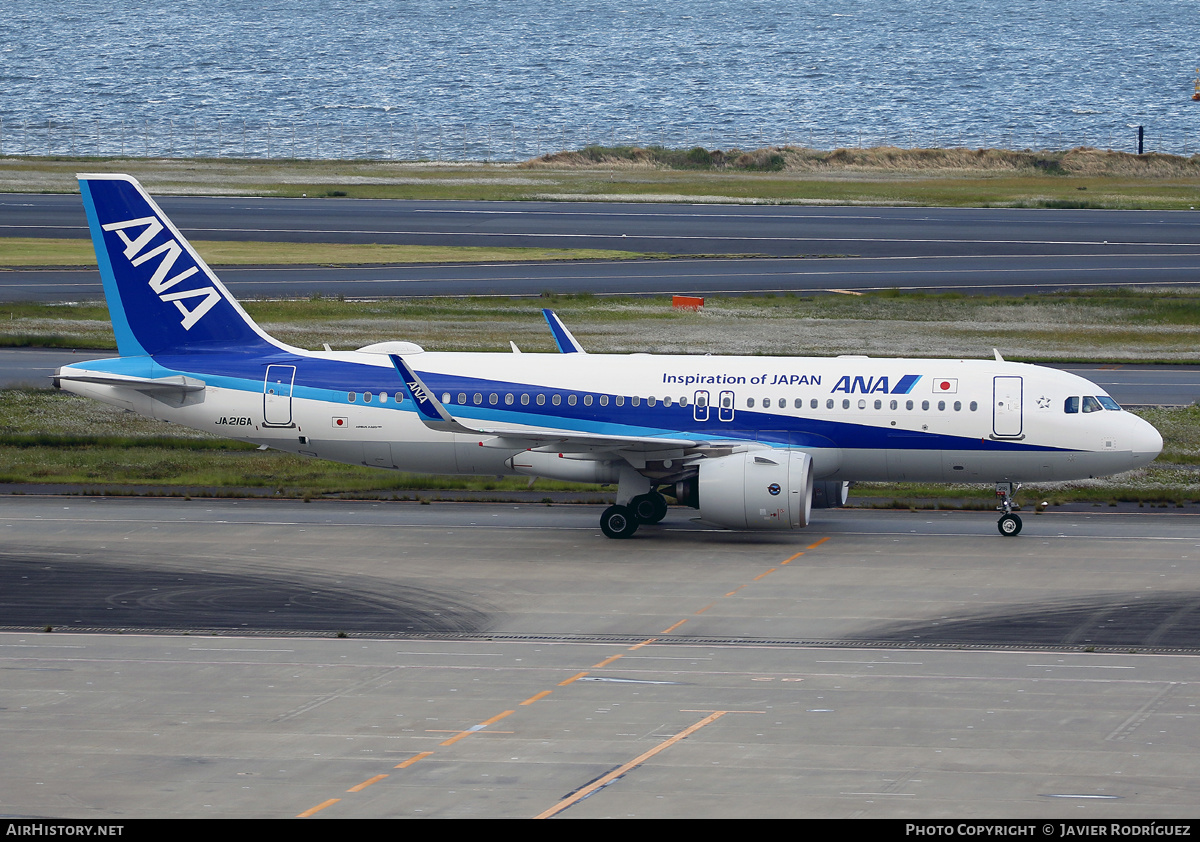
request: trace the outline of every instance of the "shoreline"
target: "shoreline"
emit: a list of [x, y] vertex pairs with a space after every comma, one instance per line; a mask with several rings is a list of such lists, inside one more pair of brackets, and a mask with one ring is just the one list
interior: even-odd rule
[[431, 161], [219, 158], [163, 158], [124, 156], [0, 156], [0, 193], [74, 193], [76, 172], [94, 170], [130, 172], [156, 195], [221, 195], [324, 198], [377, 198], [422, 200], [535, 201], [611, 201], [900, 206], [1158, 209], [1193, 209], [1200, 204], [1200, 155], [1136, 154], [1082, 147], [1064, 150], [844, 148], [826, 151], [790, 146], [722, 150], [599, 146], [556, 152], [517, 163]]

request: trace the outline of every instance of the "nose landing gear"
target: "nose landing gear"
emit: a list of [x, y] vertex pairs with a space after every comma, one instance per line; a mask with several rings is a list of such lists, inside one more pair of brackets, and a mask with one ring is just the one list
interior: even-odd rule
[[1007, 536], [1016, 536], [1022, 530], [1022, 521], [1020, 517], [1012, 512], [1013, 505], [1012, 498], [1013, 493], [1021, 487], [1019, 483], [1005, 482], [996, 484], [996, 494], [1000, 501], [997, 510], [1003, 512], [997, 523], [1000, 534]]

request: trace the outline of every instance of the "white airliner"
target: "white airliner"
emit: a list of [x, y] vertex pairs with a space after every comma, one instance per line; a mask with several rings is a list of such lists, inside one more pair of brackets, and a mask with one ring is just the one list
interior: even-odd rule
[[63, 366], [54, 377], [58, 386], [141, 414], [284, 451], [348, 463], [427, 473], [489, 475], [510, 474], [616, 485], [616, 502], [602, 514], [600, 527], [608, 537], [625, 538], [668, 514], [664, 491], [711, 523], [738, 529], [794, 529], [808, 525], [811, 507], [843, 505], [850, 481], [979, 482], [997, 486], [1000, 533], [1014, 536], [1022, 528], [1010, 496], [1019, 482], [1069, 480], [1111, 474], [1147, 465], [1160, 453], [1163, 441], [1153, 426], [1123, 410], [1098, 386], [1071, 373], [995, 360], [612, 355], [586, 354], [553, 313], [545, 314], [561, 353], [432, 353], [406, 341], [381, 342], [352, 352], [304, 350], [277, 341], [257, 326], [134, 178], [116, 173], [78, 176], [120, 357]]

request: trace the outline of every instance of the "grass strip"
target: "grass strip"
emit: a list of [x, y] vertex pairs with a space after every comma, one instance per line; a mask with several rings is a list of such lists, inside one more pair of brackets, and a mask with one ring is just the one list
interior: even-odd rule
[[550, 155], [517, 164], [441, 163], [427, 161], [175, 159], [52, 156], [0, 159], [0, 192], [75, 192], [77, 171], [129, 172], [157, 195], [175, 194], [330, 197], [332, 214], [340, 197], [428, 200], [560, 200], [897, 205], [980, 207], [1186, 209], [1200, 205], [1200, 156], [1140, 155], [1086, 148], [1056, 150], [851, 148], [826, 151], [786, 146], [748, 150], [666, 149], [659, 147], [593, 147]]
[[[412, 245], [295, 243], [210, 241], [198, 240], [191, 243], [210, 266], [273, 265], [305, 265], [328, 266], [390, 264], [519, 262], [589, 260], [626, 260], [659, 256], [618, 250], [487, 247], [459, 247]], [[31, 238], [0, 238], [0, 268], [55, 267], [96, 267], [96, 261], [91, 239]]]
[[[785, 347], [789, 356], [859, 354], [895, 357], [984, 358], [995, 348], [1013, 362], [1200, 362], [1200, 291], [1108, 289], [1007, 297], [884, 291], [859, 295], [781, 295], [709, 297], [702, 311], [674, 309], [667, 297], [632, 298], [545, 294], [537, 299], [479, 298], [345, 300], [322, 296], [293, 300], [246, 300], [243, 306], [269, 332], [298, 347], [352, 349], [385, 339], [406, 339], [434, 351], [508, 351], [510, 339], [527, 351], [555, 351], [539, 309], [552, 306], [590, 352], [648, 352], [680, 354], [777, 355]], [[105, 306], [92, 303], [43, 304], [15, 303], [0, 306], [0, 346], [114, 349], [115, 345]]]
[[[80, 396], [49, 390], [2, 390], [0, 400], [0, 482], [164, 487], [261, 488], [296, 498], [343, 494], [389, 497], [423, 491], [530, 492], [594, 492], [597, 486], [540, 480], [531, 485], [527, 478], [430, 476], [321, 461], [274, 451], [258, 451], [254, 446], [164, 424]], [[1027, 506], [1041, 504], [1138, 502], [1147, 505], [1200, 505], [1200, 406], [1140, 409], [1136, 413], [1153, 423], [1164, 436], [1164, 452], [1152, 466], [1109, 478], [1062, 483], [1029, 484], [1020, 496]], [[881, 499], [884, 506], [992, 508], [995, 499], [991, 485], [865, 483], [854, 486], [854, 497]]]

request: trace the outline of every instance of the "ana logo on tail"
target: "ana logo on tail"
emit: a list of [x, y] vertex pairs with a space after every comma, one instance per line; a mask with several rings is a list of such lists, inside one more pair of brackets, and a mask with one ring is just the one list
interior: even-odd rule
[[[160, 255], [160, 261], [148, 283], [162, 301], [174, 303], [183, 316], [181, 326], [188, 331], [222, 298], [213, 286], [172, 292], [167, 291], [199, 271], [198, 266], [192, 265], [172, 277], [168, 277], [184, 249], [173, 239], [148, 251], [142, 252], [165, 227], [157, 218], [151, 216], [106, 224], [101, 227], [107, 232], [115, 232], [125, 245], [124, 255], [135, 268]], [[184, 300], [204, 298], [191, 309], [184, 305]], [[142, 229], [132, 240], [126, 229]]]

